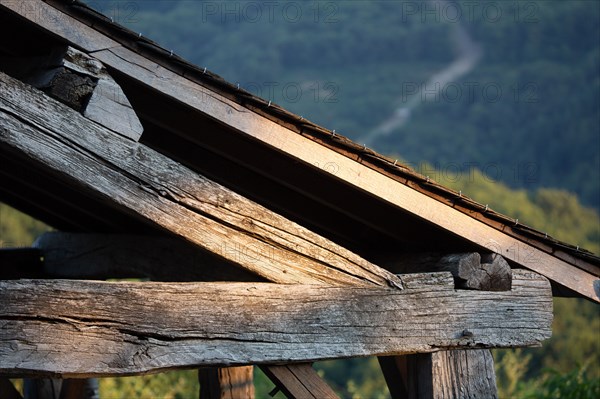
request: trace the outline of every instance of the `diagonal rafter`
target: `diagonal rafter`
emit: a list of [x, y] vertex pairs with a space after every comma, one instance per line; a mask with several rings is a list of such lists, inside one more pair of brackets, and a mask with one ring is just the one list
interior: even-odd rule
[[143, 145], [119, 136], [33, 88], [1, 73], [0, 78], [0, 148], [40, 164], [86, 191], [117, 206], [123, 211], [150, 222], [273, 282], [342, 285], [375, 285], [402, 288], [399, 278], [342, 247], [200, 175], [165, 156]]

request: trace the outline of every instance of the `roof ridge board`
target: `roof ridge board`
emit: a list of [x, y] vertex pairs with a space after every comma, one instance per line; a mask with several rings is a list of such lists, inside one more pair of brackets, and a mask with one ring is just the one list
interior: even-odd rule
[[[240, 97], [247, 101], [239, 105], [250, 106], [251, 110], [279, 124], [285, 123], [284, 126], [314, 141], [317, 140], [329, 148], [353, 152], [356, 157], [369, 156], [371, 163], [368, 167], [376, 166], [385, 170], [392, 174], [391, 178], [403, 177], [407, 181], [403, 183], [426, 195], [436, 192], [441, 193], [443, 198], [433, 197], [439, 201], [446, 203], [456, 198], [468, 205], [467, 210], [480, 212], [484, 219], [475, 218], [479, 221], [516, 238], [526, 242], [550, 254], [555, 253], [544, 249], [526, 239], [528, 234], [521, 234], [521, 230], [516, 229], [506, 230], [515, 219], [492, 210], [486, 205], [482, 204], [432, 180], [410, 168], [351, 140], [344, 136], [290, 112], [280, 106], [239, 88], [215, 73], [199, 67], [167, 50], [154, 41], [119, 24], [79, 0], [41, 0], [52, 6], [59, 5], [62, 11], [66, 8], [78, 12], [96, 21], [80, 21], [104, 34], [110, 34], [116, 30], [124, 40], [131, 42], [129, 47], [117, 37], [110, 38], [143, 56], [147, 56], [146, 50], [162, 58], [160, 65], [196, 83], [211, 89], [216, 89], [221, 94], [240, 104]], [[573, 257], [600, 265], [600, 256], [572, 244], [557, 240], [534, 228], [517, 223], [517, 225], [527, 227], [527, 231], [539, 233], [535, 240], [552, 248], [558, 247]], [[487, 223], [486, 219], [504, 224], [502, 228], [491, 223]], [[176, 63], [181, 72], [172, 69]], [[455, 207], [460, 211], [473, 216], [471, 212], [465, 212]], [[421, 183], [426, 183], [428, 188], [422, 187]], [[155, 62], [160, 62], [153, 57], [150, 59]], [[564, 260], [577, 267], [572, 261]], [[409, 182], [415, 182], [417, 187]]]

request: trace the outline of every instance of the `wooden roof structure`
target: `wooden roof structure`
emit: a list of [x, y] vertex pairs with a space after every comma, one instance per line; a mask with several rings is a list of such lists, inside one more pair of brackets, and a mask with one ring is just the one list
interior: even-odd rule
[[[535, 345], [549, 335], [547, 277], [555, 295], [578, 295], [600, 303], [600, 258], [584, 249], [558, 241], [447, 188], [398, 163], [232, 85], [205, 68], [194, 66], [143, 36], [125, 29], [77, 0], [0, 1], [0, 38], [0, 80], [0, 200], [73, 235], [56, 234], [40, 237], [35, 248], [2, 256], [20, 259], [5, 273], [19, 277], [38, 277], [41, 266], [45, 278], [96, 278], [149, 276], [158, 281], [206, 281], [210, 283], [150, 283], [113, 286], [109, 283], [44, 280], [0, 281], [0, 300], [5, 305], [0, 318], [13, 327], [0, 341], [1, 371], [7, 375], [56, 375], [81, 377], [143, 373], [173, 367], [267, 364], [356, 356], [433, 352], [446, 348]], [[439, 265], [434, 271], [414, 260], [422, 253], [483, 253], [481, 264], [492, 264], [500, 254], [512, 268], [532, 271], [513, 271], [509, 291], [455, 291], [455, 277], [428, 273], [440, 270], [441, 259], [425, 263]], [[51, 324], [64, 335], [48, 333], [47, 342], [60, 348], [74, 341], [91, 354], [95, 345], [109, 345], [112, 355], [123, 360], [107, 364], [107, 353], [98, 353], [82, 366], [59, 350], [44, 353], [56, 363], [50, 367], [15, 343], [22, 312], [38, 315], [35, 327], [45, 332], [44, 321], [54, 320], [41, 298], [60, 308], [62, 322]], [[370, 315], [377, 306], [406, 310], [406, 320], [418, 319], [419, 308], [435, 309], [441, 303], [454, 311], [466, 302], [475, 304], [454, 320], [438, 320], [428, 333], [414, 335], [409, 327], [400, 335], [401, 326]], [[199, 333], [203, 338], [184, 338], [193, 325], [173, 327], [176, 320], [203, 318], [203, 309], [239, 301], [238, 291], [256, 293], [243, 299], [251, 304], [224, 324], [219, 319]], [[149, 303], [158, 308], [180, 295], [195, 298], [183, 312], [146, 325], [135, 315]], [[75, 332], [88, 322], [122, 335], [108, 339], [101, 334], [89, 342]], [[77, 80], [79, 102], [63, 97], [56, 82], [64, 77]], [[491, 334], [489, 315], [506, 314], [507, 309], [530, 309], [503, 319], [504, 325]], [[287, 331], [301, 318], [324, 329], [322, 334], [303, 330]], [[131, 303], [119, 320], [109, 321], [105, 310]], [[342, 332], [335, 327], [344, 320], [364, 320], [360, 327]], [[82, 320], [73, 297], [85, 301], [90, 320]], [[351, 302], [354, 306], [336, 308], [336, 298]], [[198, 340], [203, 342], [203, 353], [191, 353]], [[317, 298], [335, 308], [318, 307], [311, 298]], [[541, 327], [531, 330], [523, 327], [526, 320]], [[58, 289], [65, 301], [51, 301]], [[350, 340], [333, 346], [336, 337]], [[209, 281], [231, 281], [227, 287]], [[277, 380], [277, 368], [266, 370]], [[396, 275], [398, 271], [427, 274]], [[264, 310], [260, 318], [250, 310]]]

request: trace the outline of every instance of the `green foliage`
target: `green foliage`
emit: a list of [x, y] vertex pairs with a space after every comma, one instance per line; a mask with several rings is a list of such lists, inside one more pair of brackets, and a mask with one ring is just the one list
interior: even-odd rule
[[185, 399], [198, 397], [199, 387], [196, 370], [181, 371], [134, 377], [110, 378], [105, 378], [100, 380], [100, 398], [105, 399], [129, 399], [133, 398], [142, 399]]
[[377, 359], [373, 357], [367, 358], [358, 358], [352, 359], [327, 361], [315, 363], [315, 368], [319, 373], [337, 393], [341, 398], [358, 399], [384, 399], [389, 397], [389, 392], [378, 363]]
[[30, 246], [35, 238], [44, 232], [50, 230], [50, 227], [0, 202], [0, 248], [17, 247], [26, 247]]
[[586, 367], [582, 367], [565, 374], [552, 370], [548, 371], [549, 375], [542, 384], [540, 391], [528, 397], [539, 399], [595, 399], [600, 397], [600, 380], [597, 376], [589, 378]]

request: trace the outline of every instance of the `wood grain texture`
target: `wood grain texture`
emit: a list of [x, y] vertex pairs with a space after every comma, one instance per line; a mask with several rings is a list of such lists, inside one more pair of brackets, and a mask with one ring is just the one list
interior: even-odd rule
[[[141, 278], [147, 278], [157, 281], [261, 281], [258, 276], [213, 256], [183, 240], [171, 237], [142, 236], [111, 234], [80, 234], [57, 232], [48, 232], [37, 238], [33, 245], [38, 256], [43, 255], [43, 263], [38, 266], [46, 277], [80, 279]], [[4, 253], [0, 250], [0, 260]]]
[[94, 55], [107, 65], [211, 117], [243, 134], [287, 153], [304, 165], [327, 164], [336, 165], [335, 173], [324, 168], [320, 173], [330, 173], [354, 187], [372, 194], [423, 220], [440, 227], [452, 234], [456, 234], [489, 251], [499, 254], [521, 266], [537, 272], [599, 303], [600, 298], [594, 290], [593, 284], [597, 277], [594, 273], [581, 269], [599, 270], [580, 259], [570, 258], [577, 266], [572, 265], [565, 261], [501, 231], [449, 206], [344, 155], [328, 148], [240, 105], [225, 97], [187, 79], [123, 47], [118, 47], [99, 52]]
[[0, 147], [42, 164], [63, 178], [126, 211], [158, 225], [168, 231], [271, 281], [282, 283], [296, 283], [394, 286], [401, 289], [402, 283], [398, 277], [338, 245], [196, 173], [150, 148], [117, 135], [40, 92], [0, 73]]
[[258, 283], [118, 283], [55, 280], [21, 280], [0, 282], [0, 373], [15, 375], [59, 375], [77, 377], [135, 374], [181, 367], [214, 366], [308, 362], [322, 359], [429, 352], [457, 348], [502, 347], [538, 345], [551, 334], [552, 298], [548, 280], [534, 273], [514, 270], [512, 291], [498, 292], [455, 290], [452, 276], [448, 273], [404, 275], [405, 290], [371, 287], [336, 287]]
[[289, 399], [339, 399], [337, 395], [321, 377], [316, 372], [310, 363], [305, 363], [301, 364], [292, 364], [277, 366], [262, 366], [261, 369], [271, 380]]
[[498, 398], [492, 353], [487, 349], [469, 349], [467, 350], [457, 350], [389, 357], [380, 357], [379, 361], [390, 390], [392, 399], [440, 399], [463, 398], [467, 399]]
[[478, 350], [465, 350], [441, 351], [436, 353], [417, 355], [431, 358], [431, 383], [424, 378], [419, 378], [418, 382], [425, 382], [432, 385], [426, 387], [425, 391], [431, 390], [433, 399], [460, 398], [470, 399], [489, 398], [498, 398], [493, 358], [490, 350], [486, 349]]
[[[372, 194], [418, 217], [442, 228], [492, 252], [498, 253], [521, 266], [538, 272], [596, 302], [600, 302], [600, 290], [593, 289], [599, 268], [584, 261], [558, 251], [556, 256], [535, 247], [542, 244], [534, 240], [530, 243], [511, 236], [416, 190], [357, 161], [334, 151], [228, 99], [224, 96], [201, 86], [129, 50], [73, 18], [66, 15], [39, 0], [24, 2], [12, 0], [0, 0], [1, 5], [19, 14], [71, 43], [88, 51], [95, 51], [94, 56], [112, 68], [129, 76], [142, 84], [155, 89], [213, 118], [243, 134], [287, 153], [305, 165], [335, 164], [335, 177], [359, 189]], [[564, 257], [577, 266], [575, 267], [559, 257]], [[331, 173], [328, 169], [320, 173]], [[27, 3], [31, 6], [20, 6]]]
[[[53, 49], [46, 62], [40, 63], [39, 68], [22, 80], [41, 90], [81, 113], [88, 118], [127, 138], [138, 141], [143, 132], [143, 127], [124, 92], [108, 72], [101, 62], [85, 53], [68, 46]], [[22, 62], [27, 63], [27, 59]]]
[[253, 366], [241, 366], [239, 367], [209, 368], [199, 369], [198, 379], [200, 384], [200, 399], [252, 399], [256, 396], [253, 381]]
[[378, 263], [395, 273], [405, 273], [426, 272], [447, 271], [452, 273], [459, 288], [496, 291], [511, 290], [511, 268], [503, 257], [498, 254], [485, 254], [483, 258], [478, 252], [453, 254], [429, 253], [389, 254], [376, 258]]

